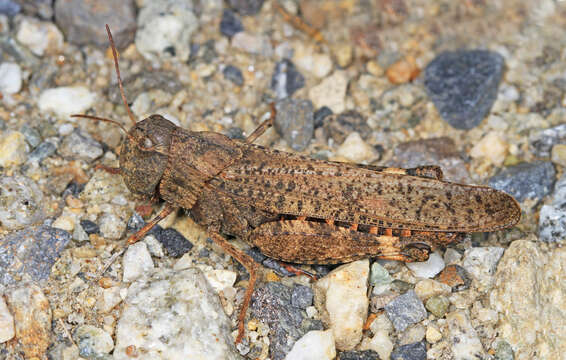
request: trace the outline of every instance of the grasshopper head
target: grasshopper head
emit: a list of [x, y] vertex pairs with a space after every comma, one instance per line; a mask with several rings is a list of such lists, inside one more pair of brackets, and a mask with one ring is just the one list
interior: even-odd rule
[[172, 136], [176, 126], [170, 121], [159, 115], [153, 115], [137, 123], [130, 129], [121, 149], [119, 159], [121, 172], [125, 183], [131, 192], [135, 194], [150, 197], [156, 193], [159, 182], [168, 164], [169, 148]]

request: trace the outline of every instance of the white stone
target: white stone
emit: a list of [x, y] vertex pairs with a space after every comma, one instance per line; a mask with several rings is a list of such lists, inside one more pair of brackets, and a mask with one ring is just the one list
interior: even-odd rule
[[105, 238], [112, 239], [116, 240], [122, 237], [126, 231], [127, 225], [127, 219], [110, 212], [106, 212], [99, 218], [99, 226], [101, 235]]
[[79, 113], [83, 113], [93, 105], [96, 99], [96, 95], [83, 86], [72, 86], [68, 87], [58, 87], [45, 90], [39, 95], [38, 105], [41, 112], [52, 112], [61, 117], [66, 117], [72, 114]]
[[45, 22], [39, 21], [33, 18], [26, 17], [21, 22], [16, 35], [16, 39], [31, 50], [35, 55], [42, 56], [45, 54], [55, 54], [61, 50], [63, 43], [63, 35], [59, 29], [51, 22]]
[[448, 296], [451, 292], [451, 288], [449, 285], [430, 279], [425, 279], [418, 282], [415, 286], [415, 291], [417, 295], [420, 299], [424, 301], [431, 297], [441, 295]]
[[235, 34], [232, 39], [231, 46], [251, 54], [258, 54], [267, 57], [271, 56], [273, 49], [270, 41], [267, 36], [253, 34], [243, 31]]
[[75, 227], [75, 220], [69, 216], [65, 215], [61, 215], [53, 222], [52, 227], [61, 229], [70, 232], [72, 232]]
[[487, 133], [470, 151], [470, 156], [474, 158], [484, 158], [489, 159], [490, 162], [495, 165], [498, 166], [502, 165], [508, 152], [509, 145], [504, 139], [502, 135], [494, 131]]
[[73, 132], [74, 128], [74, 126], [70, 123], [63, 123], [65, 124], [61, 124], [58, 128], [58, 131], [59, 135], [64, 136], [69, 135]]
[[298, 46], [293, 56], [293, 61], [296, 66], [300, 69], [308, 72], [312, 74], [318, 78], [322, 78], [328, 75], [332, 69], [333, 65], [332, 60], [327, 54], [320, 54], [312, 53], [312, 49], [307, 49], [301, 46]]
[[462, 265], [472, 276], [476, 281], [480, 290], [487, 288], [490, 286], [498, 264], [499, 260], [504, 253], [504, 249], [499, 247], [474, 247], [476, 248], [471, 248], [465, 251]]
[[220, 269], [216, 269], [204, 272], [204, 273], [207, 280], [212, 287], [217, 293], [225, 289], [233, 286], [235, 282], [237, 277], [237, 273], [233, 271], [226, 270]]
[[7, 94], [13, 94], [17, 93], [21, 90], [22, 82], [22, 73], [21, 69], [19, 65], [15, 63], [3, 62], [5, 63], [0, 64], [0, 92]]
[[334, 338], [331, 330], [321, 331], [314, 330], [307, 333], [305, 335], [295, 342], [290, 352], [286, 355], [285, 360], [330, 360], [336, 358], [336, 350], [334, 344]]
[[2, 296], [0, 296], [0, 343], [3, 343], [11, 339], [15, 336], [14, 320], [12, 315], [9, 310]]
[[336, 150], [336, 155], [343, 157], [353, 162], [358, 163], [365, 161], [370, 162], [376, 159], [378, 155], [376, 154], [375, 149], [366, 143], [357, 132], [351, 132], [346, 138], [340, 147]]
[[143, 241], [147, 246], [149, 251], [152, 256], [161, 258], [165, 256], [165, 251], [164, 253], [163, 245], [157, 239], [154, 235], [150, 234], [144, 237]]
[[97, 305], [98, 310], [102, 313], [107, 313], [111, 311], [115, 307], [123, 300], [121, 296], [121, 287], [117, 286], [115, 286], [105, 289], [103, 289], [101, 294], [98, 300]]
[[394, 347], [394, 345], [389, 335], [387, 330], [378, 330], [372, 338], [367, 338], [363, 340], [360, 346], [360, 350], [372, 350], [378, 353], [380, 359], [389, 359], [392, 351]]
[[336, 343], [336, 348], [340, 350], [351, 350], [360, 342], [362, 335], [362, 328], [367, 316], [369, 302], [367, 296], [367, 286], [369, 274], [369, 259], [364, 259], [340, 266], [318, 281], [314, 287], [314, 295], [315, 305], [321, 314], [323, 320], [333, 332]]
[[443, 270], [445, 266], [444, 260], [442, 258], [438, 253], [434, 252], [435, 253], [431, 253], [428, 260], [424, 262], [420, 262], [406, 263], [406, 265], [412, 272], [416, 277], [425, 278], [431, 278], [435, 276]]
[[212, 290], [201, 271], [195, 268], [178, 271], [168, 269], [161, 269], [153, 273], [151, 277], [142, 277], [130, 286], [121, 316], [116, 327], [116, 345], [113, 355], [115, 360], [131, 360], [126, 351], [127, 346], [133, 346], [148, 359], [221, 359], [226, 360], [241, 359], [234, 347], [231, 332], [231, 323], [224, 313], [218, 297]]
[[[163, 57], [172, 57], [180, 61], [184, 61], [188, 60], [190, 53], [190, 46], [192, 34], [198, 27], [198, 20], [191, 10], [190, 4], [173, 0], [166, 0], [157, 2], [147, 2], [140, 10], [137, 18], [138, 28], [136, 32], [135, 41], [136, 46], [140, 53], [147, 59], [151, 61], [157, 61]], [[168, 48], [173, 49], [174, 54], [166, 51]]]
[[447, 313], [446, 318], [450, 334], [451, 347], [455, 360], [481, 359], [485, 358], [486, 355], [480, 340], [466, 313], [462, 309], [448, 314]]
[[461, 259], [462, 259], [462, 255], [456, 250], [451, 248], [447, 248], [444, 254], [444, 260], [445, 264], [449, 265], [452, 264], [459, 264]]
[[342, 71], [335, 71], [333, 74], [321, 81], [321, 83], [311, 88], [309, 92], [309, 97], [315, 106], [315, 108], [319, 108], [323, 106], [327, 106], [335, 113], [340, 113], [344, 111], [346, 107], [345, 104], [345, 98], [348, 81], [346, 74]]
[[137, 279], [144, 274], [148, 273], [155, 268], [149, 252], [145, 243], [139, 242], [129, 246], [124, 255], [123, 260], [123, 282], [130, 282]]
[[2, 133], [0, 140], [0, 166], [5, 167], [17, 166], [25, 162], [27, 158], [26, 154], [27, 152], [27, 147], [24, 136], [21, 132], [14, 131]]

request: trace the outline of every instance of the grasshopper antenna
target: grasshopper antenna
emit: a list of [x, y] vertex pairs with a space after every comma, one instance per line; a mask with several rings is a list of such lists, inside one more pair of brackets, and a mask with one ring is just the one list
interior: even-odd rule
[[120, 89], [120, 93], [130, 119], [134, 126], [137, 122], [128, 104], [123, 87], [119, 69], [118, 58], [116, 49], [110, 29], [108, 24], [106, 24], [106, 28], [112, 52], [118, 83]]
[[74, 115], [70, 115], [70, 117], [77, 118], [84, 118], [92, 120], [106, 122], [114, 124], [120, 127], [125, 133], [128, 138], [132, 139], [132, 136], [131, 136], [126, 128], [118, 122], [114, 120], [98, 117], [89, 115], [81, 114], [72, 114]]

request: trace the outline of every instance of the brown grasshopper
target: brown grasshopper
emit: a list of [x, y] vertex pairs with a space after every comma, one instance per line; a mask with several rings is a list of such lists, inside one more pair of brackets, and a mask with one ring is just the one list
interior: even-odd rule
[[129, 244], [139, 241], [155, 224], [180, 207], [188, 210], [195, 221], [206, 227], [210, 237], [246, 268], [250, 276], [239, 317], [237, 342], [241, 341], [244, 331], [244, 320], [256, 280], [257, 265], [251, 257], [229, 243], [220, 233], [238, 237], [259, 248], [262, 253], [272, 258], [288, 262], [308, 264], [334, 264], [372, 257], [410, 262], [427, 260], [431, 250], [457, 240], [463, 233], [495, 231], [512, 226], [520, 220], [520, 207], [513, 197], [490, 187], [466, 185], [443, 181], [441, 169], [435, 166], [400, 169], [325, 161], [266, 148], [252, 143], [270, 126], [274, 115], [273, 106], [271, 118], [259, 126], [245, 141], [233, 140], [216, 132], [192, 132], [177, 126], [160, 115], [153, 115], [137, 123], [128, 105], [122, 85], [114, 42], [107, 25], [121, 96], [133, 125], [129, 131], [114, 121], [86, 115], [72, 116], [112, 122], [120, 126], [127, 133], [119, 155], [120, 167], [113, 170], [121, 175], [132, 194], [151, 199], [162, 199], [167, 204], [156, 217], [127, 240]]

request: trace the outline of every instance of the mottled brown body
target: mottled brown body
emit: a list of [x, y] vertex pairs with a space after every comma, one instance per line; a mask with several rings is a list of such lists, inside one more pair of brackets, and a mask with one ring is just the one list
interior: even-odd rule
[[[192, 132], [179, 127], [159, 115], [153, 115], [136, 123], [130, 112], [122, 90], [122, 96], [134, 125], [128, 132], [120, 153], [120, 172], [131, 192], [149, 199], [164, 199], [166, 208], [142, 229], [130, 237], [129, 244], [139, 240], [159, 221], [175, 209], [182, 208], [188, 210], [195, 221], [207, 228], [211, 238], [246, 267], [250, 274], [250, 280], [240, 315], [238, 341], [242, 338], [245, 312], [252, 295], [257, 266], [249, 256], [234, 247], [222, 237], [220, 233], [236, 236], [259, 248], [267, 256], [289, 262], [331, 264], [369, 257], [376, 257], [406, 261], [424, 261], [435, 247], [445, 245], [458, 239], [462, 233], [492, 231], [510, 227], [520, 219], [520, 208], [512, 196], [488, 187], [457, 184], [443, 181], [441, 169], [432, 165], [410, 169], [398, 169], [325, 161], [265, 148], [251, 143], [269, 126], [264, 123], [245, 141], [236, 141], [215, 132]], [[121, 80], [115, 55], [115, 62], [120, 88]]]

